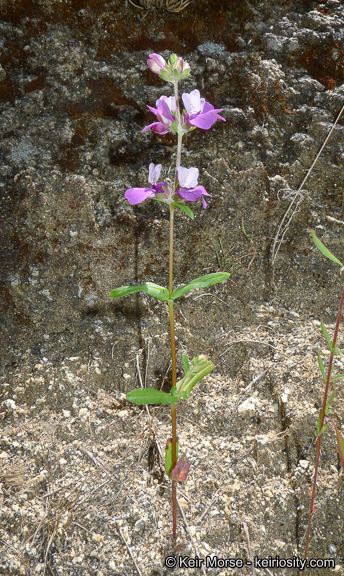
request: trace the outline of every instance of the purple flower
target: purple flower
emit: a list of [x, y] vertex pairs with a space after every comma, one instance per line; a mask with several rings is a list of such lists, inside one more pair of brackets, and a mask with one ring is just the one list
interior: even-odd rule
[[176, 192], [179, 196], [185, 200], [190, 201], [194, 201], [200, 198], [202, 199], [203, 208], [206, 208], [207, 204], [203, 196], [212, 196], [207, 193], [203, 186], [198, 186], [198, 180], [199, 170], [193, 167], [189, 169], [182, 167], [178, 167], [178, 176], [179, 184], [176, 190]]
[[181, 96], [186, 110], [186, 114], [184, 114], [184, 123], [201, 129], [208, 130], [216, 121], [218, 119], [226, 121], [223, 117], [218, 114], [224, 109], [216, 109], [203, 98], [201, 98], [199, 90], [195, 89], [189, 94], [185, 93]]
[[164, 58], [161, 56], [157, 54], [154, 53], [149, 55], [149, 58], [147, 62], [148, 66], [152, 72], [161, 75], [162, 70], [167, 70], [166, 66], [166, 62]]
[[[138, 188], [128, 189], [125, 193], [125, 197], [131, 205], [135, 205], [141, 203], [146, 199], [150, 197], [154, 198], [159, 194], [165, 194], [169, 189], [168, 184], [163, 181], [158, 181], [160, 174], [161, 168], [161, 164], [155, 166], [152, 162], [149, 166], [149, 172], [148, 181], [151, 187], [147, 188]], [[163, 186], [165, 189], [164, 191]]]
[[175, 118], [173, 114], [176, 110], [175, 98], [171, 97], [161, 96], [156, 102], [157, 108], [147, 106], [151, 112], [156, 115], [159, 121], [151, 124], [143, 129], [142, 132], [144, 132], [152, 128], [153, 132], [162, 135], [168, 133], [169, 131], [174, 133], [175, 131], [172, 127], [173, 122], [175, 122]]

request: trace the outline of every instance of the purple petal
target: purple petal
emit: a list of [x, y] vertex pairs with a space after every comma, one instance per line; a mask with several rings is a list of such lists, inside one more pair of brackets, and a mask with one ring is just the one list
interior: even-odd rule
[[213, 110], [206, 113], [201, 113], [193, 118], [190, 118], [188, 122], [190, 125], [195, 126], [201, 129], [207, 130], [211, 128], [212, 125], [216, 122], [217, 118], [217, 116], [214, 110]]
[[168, 133], [168, 129], [160, 122], [155, 122], [145, 127], [142, 131], [143, 132], [148, 131], [146, 130], [152, 129], [154, 133], [158, 134], [163, 135]]
[[147, 107], [154, 115], [158, 116], [158, 110], [156, 108], [150, 107], [152, 106], [147, 105]]
[[154, 186], [155, 190], [155, 194], [165, 194], [168, 192], [169, 188], [168, 184], [164, 181], [160, 181]]
[[147, 188], [135, 188], [133, 189], [129, 189], [126, 191], [124, 196], [131, 205], [135, 205], [140, 203], [142, 202], [149, 197], [154, 196], [155, 196], [155, 191], [151, 189]]
[[202, 111], [202, 114], [209, 113], [207, 112], [212, 112], [216, 114], [216, 119], [220, 119], [224, 121], [226, 121], [225, 118], [224, 118], [217, 113], [224, 111], [222, 110], [224, 109], [214, 109], [214, 107], [210, 104], [206, 102]]
[[[165, 101], [167, 100], [163, 100], [159, 103], [158, 107], [158, 111], [159, 119], [162, 120], [164, 123], [169, 124], [169, 122], [173, 122], [175, 119], [171, 112], [167, 102]], [[167, 122], [164, 122], [165, 118]]]
[[156, 102], [157, 109], [161, 103], [162, 105], [162, 102], [165, 102], [168, 107], [169, 110], [175, 112], [176, 110], [176, 108], [175, 97], [173, 96], [168, 97], [164, 95], [162, 95]]
[[177, 188], [176, 193], [184, 199], [190, 201], [195, 201], [202, 197], [203, 195], [212, 197], [211, 196], [211, 195], [207, 193], [203, 186], [198, 186], [195, 188], [191, 189], [187, 189]]

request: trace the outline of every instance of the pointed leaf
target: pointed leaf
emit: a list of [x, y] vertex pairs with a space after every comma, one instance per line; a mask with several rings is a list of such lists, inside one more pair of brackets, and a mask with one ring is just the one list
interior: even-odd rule
[[325, 409], [325, 415], [327, 416], [329, 413], [329, 408], [332, 402], [335, 395], [335, 392], [333, 392], [330, 396], [326, 404]]
[[321, 356], [320, 358], [320, 354], [318, 354], [318, 363], [324, 380], [326, 383], [326, 378], [323, 362]]
[[201, 355], [192, 360], [192, 366], [190, 371], [180, 380], [176, 384], [179, 398], [187, 399], [189, 396], [192, 389], [201, 379], [207, 375], [213, 370], [214, 366], [212, 362], [207, 360], [207, 356]]
[[317, 437], [319, 437], [320, 433], [320, 428], [322, 416], [322, 408], [319, 413], [317, 424]]
[[171, 204], [172, 206], [177, 207], [183, 211], [192, 219], [195, 217], [193, 212], [189, 207], [189, 206], [176, 202], [172, 202]]
[[331, 253], [317, 237], [313, 230], [311, 230], [311, 234], [314, 242], [317, 247], [322, 254], [332, 261], [340, 265], [340, 267], [344, 265]]
[[323, 322], [321, 320], [321, 325], [322, 331], [329, 347], [329, 349], [332, 353], [332, 343], [327, 331], [327, 330]]
[[337, 444], [338, 452], [343, 471], [344, 474], [344, 440], [337, 427], [335, 426], [334, 426], [336, 434], [337, 440]]
[[223, 281], [227, 279], [230, 275], [229, 273], [217, 272], [219, 273], [208, 274], [193, 280], [182, 287], [172, 291], [171, 299], [174, 300], [188, 293], [193, 290], [204, 288], [206, 288], [210, 286]]
[[[165, 454], [165, 469], [167, 474], [169, 478], [171, 478], [172, 464], [172, 439], [168, 439], [166, 443]], [[178, 438], [177, 436], [176, 452], [176, 456], [178, 459]]]
[[179, 397], [157, 390], [153, 388], [139, 388], [141, 389], [136, 389], [127, 394], [126, 397], [129, 401], [139, 405], [148, 404], [172, 404], [178, 402]]
[[344, 378], [344, 374], [336, 376], [332, 378], [331, 378], [330, 382], [332, 382], [336, 380]]
[[190, 467], [190, 463], [186, 461], [186, 459], [184, 455], [177, 463], [175, 467], [173, 469], [170, 476], [172, 480], [181, 481], [185, 481], [189, 471]]
[[109, 296], [112, 298], [117, 298], [128, 295], [133, 293], [142, 291], [156, 298], [161, 301], [166, 301], [169, 296], [168, 289], [167, 289], [156, 284], [150, 282], [146, 282], [138, 286], [123, 286], [114, 290], [110, 292]]
[[190, 371], [190, 365], [187, 356], [184, 354], [182, 354], [182, 361], [184, 369], [185, 375], [189, 373]]

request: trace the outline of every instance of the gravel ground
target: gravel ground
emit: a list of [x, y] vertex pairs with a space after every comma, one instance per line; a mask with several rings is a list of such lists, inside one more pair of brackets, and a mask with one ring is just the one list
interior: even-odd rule
[[[168, 407], [150, 407], [149, 413], [130, 404], [122, 393], [107, 393], [92, 384], [100, 363], [84, 364], [79, 356], [66, 359], [57, 371], [46, 362], [39, 363], [29, 372], [14, 372], [10, 377], [17, 382], [16, 394], [1, 404], [1, 416], [5, 423], [1, 443], [1, 574], [106, 575], [161, 575], [169, 572], [164, 565], [165, 558], [174, 553], [181, 557], [250, 560], [250, 554], [261, 558], [302, 556], [315, 457], [315, 426], [321, 400], [322, 386], [317, 363], [318, 350], [326, 358], [319, 322], [270, 305], [255, 310], [261, 325], [221, 335], [218, 342], [224, 362], [221, 372], [210, 376], [196, 388], [191, 399], [182, 403], [178, 411], [178, 430], [180, 450], [192, 464], [188, 479], [178, 490], [179, 503], [185, 520], [179, 518], [177, 549], [172, 549], [170, 487], [159, 452], [170, 435], [170, 417]], [[343, 517], [343, 477], [339, 466], [334, 435], [328, 432], [324, 440], [310, 552], [310, 557], [335, 559], [335, 570], [317, 569], [314, 574], [344, 573]], [[22, 402], [25, 388], [33, 382], [46, 388], [48, 379], [52, 396], [68, 380], [76, 386], [72, 409], [53, 413], [44, 395], [33, 407]], [[225, 371], [238, 347], [247, 347], [249, 358], [235, 378], [228, 378]], [[251, 566], [236, 570], [221, 567], [221, 560], [216, 560], [219, 567], [206, 567], [202, 573], [219, 575], [254, 574]], [[338, 384], [334, 405], [334, 419], [339, 427], [343, 419], [343, 392]], [[256, 569], [256, 574], [298, 574], [298, 569]], [[200, 574], [199, 570], [176, 567], [174, 574]], [[128, 360], [140, 364], [140, 351]], [[343, 362], [336, 360], [336, 368], [343, 369]]]

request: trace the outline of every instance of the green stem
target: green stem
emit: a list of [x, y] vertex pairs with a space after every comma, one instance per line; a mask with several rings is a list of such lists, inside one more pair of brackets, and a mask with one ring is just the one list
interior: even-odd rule
[[[318, 470], [320, 459], [321, 443], [323, 435], [322, 433], [316, 440], [316, 461], [313, 482], [309, 517], [306, 538], [304, 558], [305, 560], [307, 558], [311, 526], [312, 518], [315, 511], [314, 504]], [[326, 383], [323, 401], [321, 420], [319, 430], [322, 430], [325, 418], [325, 409], [326, 407], [328, 394], [332, 368], [334, 358], [334, 354], [331, 352], [327, 375]], [[343, 307], [344, 301], [344, 285], [342, 291], [342, 292], [333, 339], [332, 344], [332, 351], [336, 344]], [[304, 569], [301, 574], [304, 575]]]
[[178, 135], [177, 148], [176, 167], [175, 178], [175, 186], [177, 185], [178, 179], [178, 168], [180, 167], [183, 132], [181, 126], [181, 117], [179, 105], [178, 83], [174, 83], [174, 91], [176, 107], [176, 120], [178, 128], [178, 132], [177, 137]]
[[[173, 300], [168, 300], [171, 345], [172, 373], [172, 388], [176, 385], [177, 378], [176, 375], [176, 352], [174, 322]], [[181, 129], [181, 118], [179, 106], [178, 83], [175, 83], [174, 88], [176, 107], [176, 118], [178, 129], [177, 154], [176, 160], [175, 183], [176, 188], [178, 179], [178, 169], [180, 165], [183, 133]], [[173, 261], [174, 251], [173, 247], [174, 237], [174, 206], [170, 205], [170, 242], [169, 265], [169, 296], [171, 296], [173, 289]], [[176, 405], [171, 403], [172, 437], [172, 470], [176, 466], [177, 460], [177, 445], [176, 422]], [[177, 520], [177, 482], [172, 479], [172, 506], [173, 528], [173, 541], [176, 542]]]
[[[169, 315], [170, 329], [171, 347], [172, 369], [172, 386], [175, 386], [176, 382], [176, 351], [175, 340], [174, 321], [173, 304], [173, 300], [168, 300]], [[174, 213], [175, 209], [174, 206], [170, 205], [170, 240], [169, 263], [169, 296], [171, 296], [173, 289], [173, 262], [174, 250], [173, 246], [174, 238]]]

